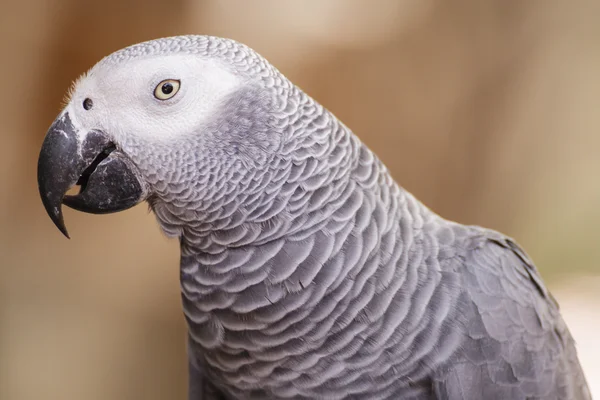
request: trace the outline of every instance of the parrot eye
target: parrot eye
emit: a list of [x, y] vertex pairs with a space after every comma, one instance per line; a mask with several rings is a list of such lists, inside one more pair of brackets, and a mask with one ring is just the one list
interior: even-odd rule
[[167, 79], [160, 82], [155, 89], [154, 94], [155, 97], [160, 100], [167, 100], [173, 97], [179, 90], [180, 86], [180, 80]]

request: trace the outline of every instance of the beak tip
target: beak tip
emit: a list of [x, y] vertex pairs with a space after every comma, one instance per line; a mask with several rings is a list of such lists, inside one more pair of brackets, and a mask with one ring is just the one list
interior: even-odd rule
[[48, 207], [47, 204], [44, 204], [48, 213], [55, 225], [66, 238], [70, 240], [70, 237], [65, 224], [62, 212], [61, 204], [55, 207]]
[[70, 240], [70, 236], [66, 228], [63, 223], [63, 226], [57, 226], [58, 228], [65, 237]]

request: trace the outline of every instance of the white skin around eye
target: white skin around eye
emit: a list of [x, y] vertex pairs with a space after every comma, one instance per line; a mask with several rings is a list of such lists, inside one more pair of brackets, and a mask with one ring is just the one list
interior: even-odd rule
[[[134, 59], [126, 63], [115, 65], [98, 64], [76, 84], [72, 98], [67, 107], [72, 119], [86, 131], [93, 129], [100, 129], [112, 135], [116, 141], [126, 142], [128, 137], [132, 135], [158, 141], [168, 140], [179, 135], [190, 133], [215, 113], [224, 98], [242, 85], [241, 79], [233, 74], [217, 61], [203, 59], [196, 55], [176, 54], [169, 56], [153, 57]], [[157, 99], [154, 93], [157, 85], [166, 79], [180, 80], [180, 90], [172, 97], [166, 100]], [[83, 103], [86, 97], [92, 99], [93, 107], [89, 110], [84, 110]]]

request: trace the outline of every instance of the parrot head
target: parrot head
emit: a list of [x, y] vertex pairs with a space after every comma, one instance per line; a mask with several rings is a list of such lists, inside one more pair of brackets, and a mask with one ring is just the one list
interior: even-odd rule
[[[38, 162], [38, 185], [42, 201], [50, 217], [63, 234], [68, 237], [61, 209], [62, 204], [83, 212], [102, 214], [125, 210], [145, 200], [159, 202], [163, 200], [181, 207], [192, 202], [199, 204], [210, 202], [226, 180], [229, 185], [241, 182], [243, 176], [260, 170], [281, 145], [281, 130], [274, 126], [270, 116], [273, 110], [272, 97], [266, 94], [265, 76], [255, 72], [268, 67], [258, 55], [248, 48], [234, 41], [198, 36], [184, 36], [160, 39], [131, 46], [104, 58], [74, 84], [66, 106], [51, 125], [43, 142]], [[66, 195], [73, 186], [79, 186], [78, 194]]]

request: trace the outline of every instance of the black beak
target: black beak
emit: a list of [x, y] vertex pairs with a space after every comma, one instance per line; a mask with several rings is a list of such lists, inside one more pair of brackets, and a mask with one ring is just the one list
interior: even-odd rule
[[[119, 151], [109, 137], [102, 131], [91, 131], [80, 138], [67, 112], [57, 118], [49, 129], [43, 143], [38, 162], [38, 183], [41, 199], [49, 216], [61, 232], [68, 238], [61, 207], [62, 203], [79, 211], [98, 214], [117, 212], [130, 208], [144, 200], [145, 196], [144, 185], [137, 168], [129, 158]], [[80, 186], [79, 194], [72, 196], [65, 196], [66, 192], [76, 184]]]

